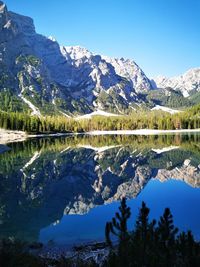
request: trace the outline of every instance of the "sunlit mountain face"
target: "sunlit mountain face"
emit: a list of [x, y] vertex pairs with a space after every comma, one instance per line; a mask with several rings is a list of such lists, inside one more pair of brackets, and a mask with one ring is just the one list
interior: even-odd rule
[[[59, 242], [75, 242], [81, 240], [103, 239], [105, 222], [111, 218], [117, 203], [123, 196], [127, 197], [135, 208], [134, 213], [138, 210], [139, 202], [145, 199], [154, 209], [155, 218], [161, 211], [161, 205], [168, 205], [175, 212], [174, 217], [177, 215], [180, 228], [191, 228], [197, 236], [200, 235], [195, 225], [200, 223], [198, 212], [190, 214], [192, 209], [200, 199], [199, 189], [200, 185], [200, 134], [186, 135], [136, 136], [73, 136], [54, 138], [42, 138], [28, 139], [27, 141], [9, 144], [11, 150], [0, 155], [0, 237], [14, 237], [30, 241], [39, 239], [45, 242], [52, 239]], [[82, 232], [76, 236], [77, 231], [71, 226], [79, 224]], [[96, 225], [97, 228], [93, 236], [90, 224]], [[181, 216], [181, 209], [184, 214], [185, 221], [180, 222]], [[59, 233], [67, 231], [59, 241]], [[183, 201], [188, 203], [183, 208]], [[165, 195], [165, 202], [161, 201]]]
[[[182, 109], [199, 103], [200, 95], [200, 68], [192, 68], [180, 76], [169, 78], [161, 76], [152, 80], [148, 77], [137, 63], [131, 59], [118, 58], [114, 58], [93, 53], [85, 48], [78, 46], [61, 46], [53, 37], [46, 37], [36, 32], [33, 20], [32, 18], [9, 11], [6, 5], [0, 0], [0, 109], [8, 112], [12, 111], [27, 112], [31, 114], [39, 116], [44, 115], [59, 115], [64, 113], [66, 117], [102, 111], [109, 113], [122, 114], [126, 114], [138, 109], [152, 109], [154, 108], [173, 113], [178, 111], [176, 109]], [[9, 99], [9, 105], [7, 105], [7, 99]]]

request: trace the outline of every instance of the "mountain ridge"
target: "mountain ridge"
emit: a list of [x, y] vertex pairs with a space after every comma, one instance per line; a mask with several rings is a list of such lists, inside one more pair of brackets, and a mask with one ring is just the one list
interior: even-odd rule
[[[67, 116], [73, 116], [90, 113], [100, 110], [111, 113], [121, 114], [125, 114], [142, 107], [149, 108], [166, 104], [171, 107], [169, 103], [166, 87], [174, 86], [173, 90], [179, 94], [172, 94], [179, 108], [179, 102], [186, 106], [191, 104], [193, 100], [188, 101], [184, 101], [185, 96], [189, 97], [190, 92], [199, 94], [200, 88], [200, 69], [197, 68], [190, 76], [186, 75], [176, 83], [166, 78], [160, 81], [154, 80], [150, 80], [143, 71], [133, 60], [121, 58], [113, 58], [95, 54], [86, 49], [79, 46], [60, 46], [54, 38], [50, 37], [46, 37], [40, 34], [36, 33], [33, 19], [8, 11], [6, 5], [0, 0], [0, 101], [6, 111], [19, 111], [28, 112], [33, 115], [60, 114]], [[8, 97], [11, 103], [7, 106]], [[185, 84], [189, 87], [185, 89], [183, 84]], [[160, 94], [163, 98], [160, 102]]]
[[195, 67], [197, 68], [192, 68], [188, 70], [184, 73], [180, 75], [169, 78], [168, 78], [165, 76], [159, 76], [154, 79], [153, 80], [157, 86], [158, 87], [162, 88], [171, 87], [178, 90], [182, 93], [184, 97], [189, 97], [191, 91], [196, 90], [198, 93], [200, 90], [200, 67]]

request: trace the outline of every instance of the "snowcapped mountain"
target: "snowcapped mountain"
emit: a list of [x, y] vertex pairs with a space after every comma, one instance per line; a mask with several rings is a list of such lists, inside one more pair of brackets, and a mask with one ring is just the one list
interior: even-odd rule
[[198, 92], [200, 91], [200, 68], [195, 68], [188, 70], [188, 71], [181, 75], [176, 77], [169, 78], [162, 76], [160, 76], [156, 78], [153, 80], [159, 89], [160, 88], [165, 88], [170, 87], [174, 89], [179, 90], [185, 96], [183, 97], [187, 97], [193, 93]]
[[[151, 82], [138, 65], [132, 60], [120, 58], [120, 59], [103, 56], [92, 53], [86, 49], [78, 46], [60, 46], [53, 37], [46, 37], [36, 33], [33, 21], [31, 18], [8, 11], [6, 5], [0, 0], [0, 99], [1, 109], [7, 111], [23, 111], [40, 116], [43, 114], [53, 114], [78, 115], [92, 113], [100, 110], [104, 112], [122, 114], [146, 104], [151, 105], [151, 108], [156, 105], [162, 105], [156, 97], [162, 98], [163, 90], [153, 93], [157, 87], [165, 87], [169, 86], [186, 94], [194, 90], [198, 91], [200, 86], [200, 69], [192, 70], [185, 74], [177, 78], [169, 79], [165, 78]], [[166, 100], [165, 103], [172, 102]], [[7, 104], [9, 98], [10, 104]]]

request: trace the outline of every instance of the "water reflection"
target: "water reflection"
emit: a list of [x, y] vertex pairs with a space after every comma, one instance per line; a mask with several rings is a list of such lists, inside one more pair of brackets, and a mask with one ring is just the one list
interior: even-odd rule
[[[105, 220], [110, 219], [117, 207], [116, 201], [125, 196], [130, 199], [143, 197], [152, 202], [153, 196], [157, 195], [154, 204], [162, 199], [162, 194], [166, 195], [166, 205], [171, 202], [169, 191], [169, 183], [159, 183], [171, 180], [182, 181], [190, 186], [181, 191], [181, 200], [190, 190], [189, 206], [195, 205], [200, 199], [200, 190], [195, 188], [200, 188], [200, 134], [184, 135], [138, 136], [80, 136], [52, 138], [30, 139], [24, 142], [9, 144], [11, 150], [0, 155], [0, 238], [11, 236], [31, 241], [42, 237], [42, 240], [54, 239], [61, 233], [65, 232], [65, 237], [62, 235], [62, 242], [73, 242], [77, 239], [82, 240], [103, 238], [104, 232], [102, 232]], [[184, 183], [176, 182], [171, 188], [174, 195], [178, 194]], [[86, 228], [81, 230], [83, 234], [77, 233], [78, 225], [87, 224]], [[199, 219], [200, 224], [200, 215], [197, 210], [197, 216], [189, 220]], [[90, 225], [94, 225], [94, 221], [98, 227], [92, 231]], [[115, 203], [111, 205], [103, 206], [110, 203]], [[78, 216], [89, 213], [88, 215]]]

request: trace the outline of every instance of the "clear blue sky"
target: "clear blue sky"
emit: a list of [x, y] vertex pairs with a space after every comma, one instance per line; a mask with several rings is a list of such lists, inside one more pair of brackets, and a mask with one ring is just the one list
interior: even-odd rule
[[9, 10], [29, 16], [31, 16], [34, 20], [37, 32], [47, 36], [51, 35], [55, 37], [60, 44], [67, 45], [78, 45], [83, 46], [96, 53], [110, 56], [130, 58], [135, 60], [138, 65], [142, 67], [145, 73], [149, 76], [165, 75], [170, 76], [180, 74], [193, 67], [200, 67], [200, 0], [56, 0], [3, 0], [7, 5]]

